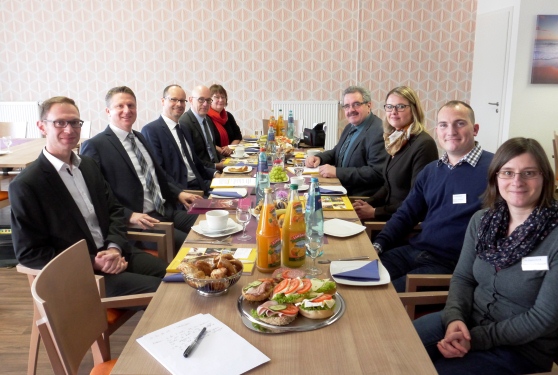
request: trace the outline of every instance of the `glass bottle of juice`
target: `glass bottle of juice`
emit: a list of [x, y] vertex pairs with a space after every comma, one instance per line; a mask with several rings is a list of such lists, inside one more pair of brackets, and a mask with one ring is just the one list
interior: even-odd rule
[[305, 262], [305, 243], [306, 235], [305, 214], [298, 193], [298, 185], [292, 183], [290, 186], [289, 200], [282, 229], [282, 262], [284, 266], [294, 268], [303, 266]]
[[283, 114], [282, 109], [279, 109], [279, 112], [277, 120], [276, 131], [276, 136], [283, 136], [285, 135], [284, 126]]
[[281, 235], [275, 211], [275, 205], [273, 199], [271, 188], [264, 188], [264, 203], [261, 210], [256, 234], [257, 250], [257, 260], [256, 267], [260, 272], [269, 273], [280, 267], [281, 263]]

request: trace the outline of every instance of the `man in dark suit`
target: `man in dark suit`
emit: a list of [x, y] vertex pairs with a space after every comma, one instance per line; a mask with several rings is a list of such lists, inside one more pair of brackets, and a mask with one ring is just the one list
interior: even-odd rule
[[37, 124], [46, 139], [46, 146], [36, 161], [22, 171], [9, 186], [9, 192], [12, 210], [11, 214], [12, 232], [16, 256], [19, 262], [28, 267], [39, 269], [67, 248], [80, 240], [86, 239], [93, 267], [96, 273], [104, 275], [107, 296], [113, 296], [156, 291], [161, 279], [165, 274], [166, 263], [151, 255], [130, 246], [126, 237], [126, 227], [123, 208], [116, 200], [95, 162], [91, 158], [77, 156], [72, 151], [78, 143], [82, 124], [77, 106], [71, 98], [55, 97], [42, 102], [40, 118]]
[[157, 162], [174, 181], [178, 185], [184, 189], [203, 190], [206, 194], [216, 170], [212, 168], [205, 168], [194, 149], [193, 142], [189, 131], [178, 124], [180, 116], [185, 112], [186, 93], [179, 85], [171, 85], [164, 88], [162, 100], [162, 113], [159, 118], [143, 127], [141, 132], [150, 144]]
[[322, 177], [339, 179], [350, 195], [372, 196], [384, 183], [382, 171], [387, 155], [384, 146], [382, 121], [371, 112], [371, 95], [368, 89], [357, 86], [350, 86], [343, 92], [343, 108], [349, 124], [345, 127], [337, 145], [332, 149], [307, 158], [306, 167], [315, 167], [320, 166], [319, 171]]
[[202, 197], [184, 192], [181, 188], [168, 181], [165, 173], [157, 163], [149, 145], [141, 133], [131, 130], [137, 116], [136, 97], [132, 90], [125, 86], [110, 89], [105, 98], [109, 120], [109, 124], [105, 130], [87, 141], [81, 146], [81, 154], [92, 157], [97, 163], [119, 202], [124, 206], [125, 217], [131, 224], [135, 224], [146, 230], [158, 221], [169, 221], [174, 223], [175, 229], [175, 249], [179, 250], [198, 215], [189, 215], [184, 211], [174, 209], [178, 201], [187, 206], [194, 200]]
[[212, 102], [210, 90], [204, 86], [197, 86], [192, 90], [192, 95], [188, 98], [191, 108], [180, 117], [179, 124], [191, 133], [195, 150], [198, 155], [206, 167], [216, 169], [222, 172], [224, 165], [221, 161], [222, 157], [215, 147], [215, 127], [212, 120], [207, 114]]

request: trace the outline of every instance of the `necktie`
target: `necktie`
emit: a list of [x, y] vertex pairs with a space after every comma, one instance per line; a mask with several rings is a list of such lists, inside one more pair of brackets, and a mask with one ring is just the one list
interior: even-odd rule
[[210, 157], [212, 162], [216, 162], [217, 160], [216, 156], [214, 152], [214, 147], [212, 147], [213, 140], [211, 136], [211, 132], [209, 131], [206, 119], [203, 119], [202, 124], [202, 128], [205, 136], [206, 146]]
[[358, 129], [354, 126], [352, 125], [351, 124], [352, 128], [346, 138], [340, 150], [339, 155], [339, 164], [337, 164], [341, 167], [347, 167], [344, 164], [345, 159], [348, 147], [354, 134], [357, 130]]
[[185, 137], [179, 124], [177, 124], [175, 128], [178, 136], [183, 154], [186, 158], [188, 162], [189, 166], [194, 174], [199, 185], [203, 187], [203, 180], [196, 167], [188, 151], [188, 149], [185, 142]]
[[132, 149], [136, 155], [137, 158], [140, 165], [141, 171], [145, 178], [148, 191], [150, 195], [155, 206], [156, 211], [160, 214], [164, 216], [165, 214], [164, 204], [161, 196], [158, 192], [154, 180], [153, 176], [143, 155], [138, 148], [136, 143], [134, 134], [129, 132], [128, 137], [132, 145]]

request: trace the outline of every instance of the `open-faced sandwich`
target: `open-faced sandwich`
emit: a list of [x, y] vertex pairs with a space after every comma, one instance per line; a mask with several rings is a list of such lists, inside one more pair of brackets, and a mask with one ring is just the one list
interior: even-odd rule
[[289, 267], [281, 267], [277, 269], [272, 273], [272, 278], [279, 282], [284, 279], [305, 278], [306, 274], [304, 270], [288, 268]]
[[248, 166], [241, 166], [237, 167], [229, 167], [228, 170], [230, 172], [238, 172], [236, 173], [243, 172], [247, 172], [248, 170]]
[[251, 311], [253, 317], [262, 321], [269, 324], [280, 326], [287, 325], [294, 321], [300, 309], [293, 304], [280, 304], [275, 301], [267, 301], [261, 305], [255, 310]]
[[308, 318], [313, 319], [324, 319], [333, 316], [334, 312], [335, 301], [331, 294], [323, 294], [321, 293], [317, 296], [309, 299], [305, 299], [295, 305], [299, 307], [300, 314]]
[[286, 278], [274, 287], [273, 292], [271, 299], [276, 301], [280, 303], [293, 303], [302, 301], [305, 297], [307, 293], [311, 291], [312, 284], [310, 279], [302, 279], [298, 278], [290, 279]]
[[260, 279], [252, 282], [242, 289], [242, 294], [246, 300], [251, 301], [262, 301], [267, 299], [271, 296], [275, 283], [274, 285], [273, 279]]

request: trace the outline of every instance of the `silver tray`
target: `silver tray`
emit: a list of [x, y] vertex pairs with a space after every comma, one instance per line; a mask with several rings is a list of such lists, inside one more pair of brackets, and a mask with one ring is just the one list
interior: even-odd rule
[[336, 302], [334, 309], [334, 314], [330, 317], [326, 319], [310, 319], [300, 315], [291, 323], [285, 326], [277, 326], [265, 323], [251, 316], [251, 311], [266, 301], [254, 302], [248, 301], [241, 295], [238, 300], [237, 305], [238, 310], [242, 319], [243, 324], [248, 328], [256, 332], [263, 333], [283, 333], [309, 331], [319, 329], [330, 325], [339, 320], [344, 313], [346, 308], [345, 301], [339, 293], [335, 293], [333, 296]]

